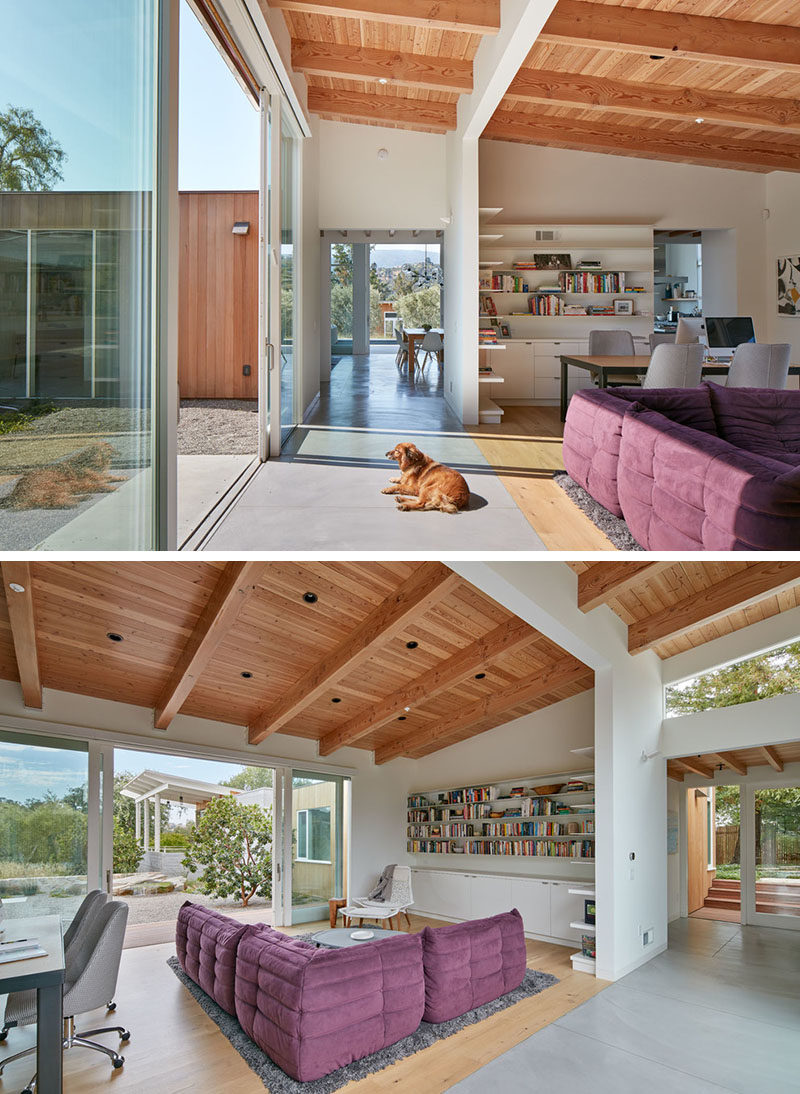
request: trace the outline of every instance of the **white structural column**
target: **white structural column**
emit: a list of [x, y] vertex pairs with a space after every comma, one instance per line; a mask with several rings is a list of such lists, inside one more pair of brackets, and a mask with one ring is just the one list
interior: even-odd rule
[[143, 841], [142, 845], [145, 852], [149, 849], [149, 804], [147, 799], [144, 799], [142, 803], [143, 809]]
[[[563, 562], [517, 563], [451, 563], [452, 568], [594, 669], [596, 823], [597, 977], [616, 980], [667, 948], [666, 772], [663, 757], [642, 760], [642, 753], [657, 753], [662, 714], [661, 662], [652, 651], [632, 657], [627, 650], [627, 626], [605, 606], [585, 614], [577, 609], [577, 577]], [[643, 933], [653, 928], [653, 942], [643, 946]]]
[[141, 804], [138, 800], [134, 802], [135, 818], [135, 837], [137, 844], [141, 844], [142, 835], [141, 830]]
[[353, 243], [352, 247], [353, 257], [353, 354], [369, 354], [369, 327], [370, 318], [369, 313], [369, 263], [368, 259], [369, 243]]
[[161, 796], [157, 793], [154, 798], [154, 850], [159, 853], [161, 849]]
[[447, 136], [447, 188], [452, 220], [445, 232], [445, 398], [464, 424], [476, 424], [478, 420], [478, 355], [477, 332], [478, 319], [479, 195], [479, 138], [539, 35], [557, 0], [501, 0], [501, 28], [497, 35], [483, 37], [474, 60], [474, 90], [458, 99], [458, 128]]

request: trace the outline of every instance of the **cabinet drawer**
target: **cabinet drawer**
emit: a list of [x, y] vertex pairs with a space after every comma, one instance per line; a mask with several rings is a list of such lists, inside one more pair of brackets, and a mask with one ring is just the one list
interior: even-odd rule
[[534, 345], [534, 351], [537, 356], [559, 356], [563, 354], [576, 354], [580, 352], [580, 343], [576, 341], [559, 341], [537, 340]]
[[536, 399], [560, 399], [560, 379], [556, 377], [541, 377], [537, 375], [535, 379], [534, 389]]

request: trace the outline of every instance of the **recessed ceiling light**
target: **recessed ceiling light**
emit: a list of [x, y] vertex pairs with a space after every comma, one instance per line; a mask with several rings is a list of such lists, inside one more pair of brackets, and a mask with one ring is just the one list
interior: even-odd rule
[[331, 699], [332, 704], [333, 703], [339, 703], [342, 701], [340, 697], [335, 697]]
[[486, 674], [485, 672], [481, 672], [474, 675], [476, 680], [480, 680], [485, 678]]
[[310, 604], [316, 603], [318, 601], [318, 597], [316, 593], [310, 591], [303, 594], [303, 600]]
[[21, 584], [14, 582], [9, 583], [9, 588], [13, 591], [17, 593], [25, 593], [25, 587]]
[[698, 117], [694, 119], [697, 124], [700, 124], [704, 122], [704, 118], [700, 117]]
[[123, 638], [120, 634], [113, 632], [107, 632], [107, 638], [113, 642], [122, 642]]
[[248, 671], [242, 671], [241, 674], [240, 674], [242, 678], [249, 679], [253, 676], [252, 672]]
[[418, 642], [413, 640], [406, 643], [406, 648], [410, 649], [414, 649], [418, 647]]
[[650, 59], [655, 61], [659, 61], [665, 59], [665, 55], [649, 55]]
[[405, 706], [404, 709], [407, 713], [411, 710], [410, 706]]
[[399, 715], [397, 720], [406, 720], [406, 716], [405, 715], [401, 715], [400, 717]]
[[387, 78], [383, 77], [378, 79], [378, 83], [382, 85], [385, 85], [389, 82]]

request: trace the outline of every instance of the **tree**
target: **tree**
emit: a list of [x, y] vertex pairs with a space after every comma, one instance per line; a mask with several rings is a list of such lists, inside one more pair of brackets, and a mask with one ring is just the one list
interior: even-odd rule
[[61, 166], [67, 157], [62, 148], [31, 110], [9, 105], [5, 112], [0, 111], [0, 190], [15, 191], [42, 191], [50, 189], [63, 178]]
[[353, 281], [353, 252], [352, 245], [344, 244], [334, 244], [332, 248], [331, 265], [331, 277], [333, 283], [352, 287]]
[[406, 327], [419, 327], [426, 323], [432, 326], [439, 326], [441, 314], [440, 303], [440, 288], [436, 284], [427, 288], [411, 292], [398, 298], [395, 306]]
[[183, 865], [192, 872], [203, 866], [204, 871], [198, 880], [201, 888], [206, 895], [221, 897], [237, 896], [245, 907], [255, 894], [271, 897], [272, 887], [272, 813], [257, 805], [243, 805], [238, 803], [233, 795], [214, 799], [201, 813], [189, 838], [189, 844]]
[[242, 790], [251, 790], [273, 786], [273, 773], [271, 768], [256, 766], [248, 766], [220, 783], [221, 785]]
[[353, 294], [352, 287], [339, 283], [331, 286], [331, 322], [338, 330], [340, 339], [348, 339], [352, 337], [353, 314]]
[[792, 643], [779, 650], [700, 675], [685, 683], [667, 690], [666, 703], [668, 716], [681, 715], [711, 708], [736, 705], [786, 693], [800, 691], [800, 643]]
[[114, 873], [120, 873], [131, 874], [136, 872], [142, 859], [144, 852], [136, 839], [134, 830], [121, 824], [119, 819], [115, 816], [113, 827], [113, 867]]

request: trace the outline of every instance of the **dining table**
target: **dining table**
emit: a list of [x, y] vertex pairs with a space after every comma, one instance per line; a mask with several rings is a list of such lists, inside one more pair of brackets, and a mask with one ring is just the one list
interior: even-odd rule
[[[422, 328], [403, 328], [404, 340], [408, 343], [409, 365], [409, 369], [415, 363], [417, 347], [427, 333], [439, 333], [444, 341], [444, 330], [441, 328], [433, 328], [429, 331]], [[440, 364], [443, 356], [443, 350], [437, 354]]]
[[[585, 370], [597, 379], [598, 387], [602, 388], [607, 387], [610, 376], [630, 377], [632, 387], [636, 386], [638, 377], [645, 374], [650, 361], [650, 354], [645, 355], [621, 356], [599, 355], [588, 356], [562, 355], [560, 359], [561, 376], [560, 401], [561, 421], [565, 421], [569, 399], [568, 389], [569, 367]], [[729, 370], [729, 362], [705, 361], [702, 367], [702, 376], [726, 376]], [[800, 365], [790, 365], [789, 375], [800, 375]]]
[[39, 946], [47, 952], [44, 956], [22, 958], [0, 962], [0, 995], [20, 991], [36, 990], [37, 997], [36, 1067], [37, 1077], [36, 1088], [37, 1094], [62, 1094], [63, 1025], [62, 1004], [65, 963], [61, 917], [56, 915], [7, 919], [2, 922], [5, 929], [0, 942], [12, 943], [18, 940], [36, 940]]

